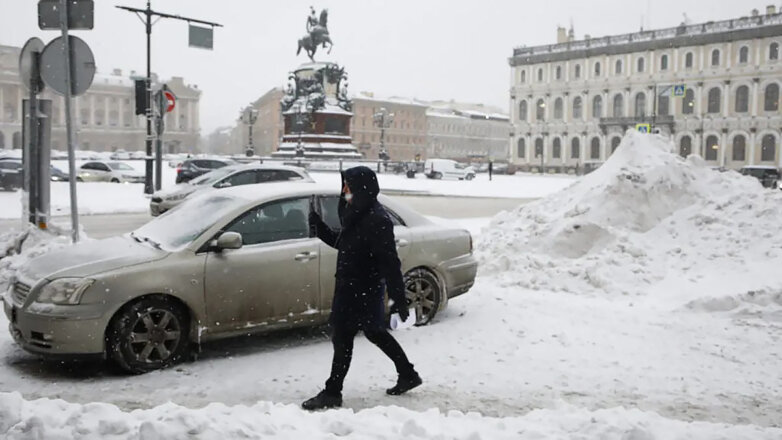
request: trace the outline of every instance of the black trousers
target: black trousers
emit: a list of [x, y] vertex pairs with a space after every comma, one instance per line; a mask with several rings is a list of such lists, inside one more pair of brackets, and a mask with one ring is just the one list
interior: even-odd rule
[[[333, 330], [332, 339], [334, 350], [331, 375], [326, 382], [326, 391], [332, 394], [341, 394], [345, 377], [349, 369], [352, 357], [354, 339], [358, 332], [357, 328], [338, 326]], [[400, 345], [386, 329], [365, 329], [364, 333], [368, 340], [378, 347], [394, 362], [398, 375], [405, 377], [410, 377], [417, 374]]]

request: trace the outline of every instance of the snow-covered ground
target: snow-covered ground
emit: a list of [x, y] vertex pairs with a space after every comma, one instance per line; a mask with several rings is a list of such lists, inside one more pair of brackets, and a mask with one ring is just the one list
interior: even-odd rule
[[[330, 368], [331, 344], [321, 332], [297, 331], [206, 344], [198, 361], [132, 378], [100, 366], [42, 363], [15, 346], [7, 332], [0, 332], [0, 392], [0, 418], [0, 434], [12, 438], [338, 438], [579, 439], [643, 440], [662, 439], [782, 439], [782, 282], [777, 271], [782, 259], [780, 194], [765, 190], [749, 178], [710, 170], [694, 157], [685, 162], [669, 152], [670, 145], [651, 136], [629, 134], [606, 164], [568, 189], [496, 217], [486, 229], [487, 219], [433, 220], [459, 224], [477, 233], [476, 252], [483, 266], [473, 290], [452, 300], [431, 326], [400, 330], [395, 333], [424, 379], [424, 385], [404, 396], [388, 397], [383, 390], [394, 381], [393, 365], [364, 338], [358, 338], [344, 393], [346, 409], [310, 414], [296, 406], [321, 388]], [[0, 329], [8, 324], [0, 316]]]

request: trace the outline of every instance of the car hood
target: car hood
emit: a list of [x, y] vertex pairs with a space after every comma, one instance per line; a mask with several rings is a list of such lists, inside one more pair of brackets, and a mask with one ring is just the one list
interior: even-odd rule
[[64, 277], [86, 277], [121, 268], [158, 260], [167, 256], [168, 252], [153, 248], [150, 244], [139, 243], [126, 235], [106, 239], [84, 242], [53, 251], [30, 261], [21, 271], [24, 277], [36, 282], [43, 278], [52, 279]]
[[160, 197], [163, 199], [176, 195], [184, 194], [187, 195], [191, 194], [204, 187], [211, 187], [208, 185], [191, 185], [186, 183], [184, 184], [179, 184], [174, 187], [169, 189], [156, 192], [153, 196]]

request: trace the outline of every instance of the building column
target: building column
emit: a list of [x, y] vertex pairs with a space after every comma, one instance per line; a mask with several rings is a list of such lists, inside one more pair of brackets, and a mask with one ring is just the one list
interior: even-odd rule
[[724, 166], [726, 162], [727, 139], [728, 137], [727, 131], [728, 130], [724, 129], [720, 136], [720, 145], [718, 157], [718, 166]]
[[563, 96], [563, 121], [566, 125], [570, 120], [569, 116], [569, 112], [570, 106], [568, 105], [569, 103], [570, 97], [569, 93], [565, 92], [567, 93]]
[[89, 119], [90, 126], [95, 126], [95, 117], [94, 119], [95, 111], [95, 95], [90, 95], [90, 101], [88, 106], [89, 110], [89, 116], [88, 121]]
[[722, 114], [726, 119], [729, 115], [730, 99], [730, 80], [726, 80], [723, 85], [723, 109]]
[[704, 112], [703, 113], [702, 92], [703, 87], [701, 83], [696, 86], [695, 97], [695, 101], [696, 99], [694, 113], [700, 117], [702, 117]]
[[125, 126], [124, 125], [124, 119], [125, 115], [124, 112], [125, 110], [124, 97], [120, 97], [119, 99], [118, 97], [118, 126], [119, 128], [124, 130]]
[[732, 65], [732, 60], [733, 56], [732, 49], [732, 44], [730, 41], [727, 45], [727, 49], [725, 52], [726, 56], [725, 57], [725, 65], [728, 70]]
[[749, 147], [747, 165], [755, 165], [756, 143], [756, 133], [753, 131], [750, 132]]
[[656, 98], [654, 87], [650, 87], [646, 93], [647, 98], [646, 101], [646, 116], [651, 116], [654, 112], [654, 106]]
[[630, 117], [630, 107], [633, 106], [631, 102], [631, 97], [630, 92], [631, 91], [626, 88], [624, 91], [624, 117]]
[[587, 114], [592, 112], [591, 111], [591, 103], [589, 98], [590, 98], [588, 93], [582, 93], [582, 122], [586, 123], [588, 118], [587, 119]]
[[674, 74], [678, 73], [679, 49], [678, 47], [674, 49], [672, 58], [673, 58], [669, 63], [669, 67], [672, 67], [672, 71]]
[[757, 114], [759, 99], [758, 92], [759, 94], [759, 78], [753, 78], [752, 91], [750, 98], [751, 112], [751, 116], [753, 117], [757, 116]]
[[103, 115], [104, 127], [110, 127], [110, 122], [109, 117], [110, 111], [109, 113], [110, 99], [107, 95], [103, 100], [104, 100], [104, 108]]
[[606, 117], [608, 114], [609, 96], [609, 92], [606, 90], [604, 90], [603, 95], [603, 102], [601, 108], [601, 114], [598, 116], [601, 118]]

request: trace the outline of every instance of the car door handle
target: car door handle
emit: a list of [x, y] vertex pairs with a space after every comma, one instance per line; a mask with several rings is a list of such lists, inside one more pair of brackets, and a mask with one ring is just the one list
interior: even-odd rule
[[296, 261], [305, 262], [317, 258], [317, 253], [313, 251], [309, 252], [305, 252], [297, 254], [294, 258]]
[[409, 241], [405, 239], [396, 239], [395, 242], [398, 247], [406, 247], [409, 243]]

